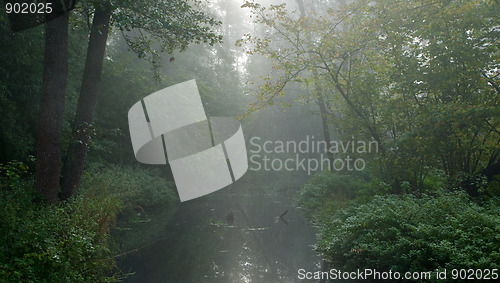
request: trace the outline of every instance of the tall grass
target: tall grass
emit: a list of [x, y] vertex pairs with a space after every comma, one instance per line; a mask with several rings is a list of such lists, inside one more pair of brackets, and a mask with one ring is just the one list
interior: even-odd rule
[[112, 281], [116, 279], [113, 270], [115, 265], [113, 255], [109, 247], [110, 228], [114, 225], [118, 214], [132, 207], [161, 205], [174, 206], [177, 196], [168, 183], [162, 178], [150, 175], [147, 171], [136, 168], [125, 168], [113, 165], [97, 164], [89, 166], [82, 181], [82, 186], [79, 196], [51, 207], [45, 205], [33, 189], [32, 177], [23, 173], [23, 166], [6, 166], [2, 165], [0, 180], [0, 282], [93, 282]]

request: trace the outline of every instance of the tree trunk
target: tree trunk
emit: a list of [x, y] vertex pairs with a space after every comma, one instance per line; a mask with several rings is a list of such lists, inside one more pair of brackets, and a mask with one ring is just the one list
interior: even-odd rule
[[70, 145], [65, 161], [63, 170], [62, 189], [61, 199], [67, 199], [77, 194], [81, 179], [89, 146], [91, 141], [92, 125], [96, 109], [98, 94], [98, 88], [101, 76], [107, 38], [109, 31], [111, 12], [107, 9], [98, 6], [95, 11], [89, 39], [87, 54], [82, 83], [72, 135], [73, 141]]
[[[327, 157], [329, 161], [330, 171], [334, 173], [334, 154], [330, 150], [331, 141], [330, 132], [328, 124], [328, 111], [325, 106], [325, 102], [321, 88], [319, 85], [319, 76], [317, 71], [314, 67], [313, 71], [314, 85], [315, 96], [317, 94], [317, 103], [319, 107], [321, 117], [323, 134], [324, 136], [324, 140], [327, 145]], [[304, 5], [303, 0], [296, 0], [298, 5], [301, 16], [305, 18], [306, 14]], [[308, 34], [307, 38], [310, 40], [310, 36]]]
[[45, 53], [43, 79], [37, 135], [37, 152], [35, 182], [35, 189], [40, 193], [45, 196], [47, 203], [52, 204], [57, 202], [59, 189], [61, 162], [61, 145], [64, 103], [66, 89], [68, 70], [68, 33], [69, 11], [56, 18], [46, 23], [45, 40]]
[[334, 154], [330, 150], [331, 140], [329, 127], [328, 122], [328, 113], [326, 108], [324, 99], [322, 91], [319, 86], [317, 81], [318, 79], [318, 75], [316, 69], [313, 69], [313, 76], [315, 80], [315, 90], [318, 96], [317, 99], [317, 103], [319, 107], [322, 123], [322, 127], [324, 138], [324, 140], [327, 145], [327, 157], [329, 161], [330, 171], [334, 173]]

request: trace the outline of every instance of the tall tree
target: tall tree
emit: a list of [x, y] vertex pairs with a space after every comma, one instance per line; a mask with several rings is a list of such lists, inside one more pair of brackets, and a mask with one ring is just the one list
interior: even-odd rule
[[61, 199], [68, 199], [76, 193], [79, 185], [91, 139], [92, 124], [94, 119], [98, 96], [98, 92], [102, 69], [110, 23], [111, 13], [109, 7], [99, 6], [95, 9], [88, 47], [87, 55], [83, 77], [82, 85], [76, 112], [76, 116], [74, 122], [73, 137], [77, 142], [71, 142], [63, 168], [62, 190]]
[[[111, 23], [117, 27], [123, 34], [132, 50], [138, 53], [139, 57], [149, 57], [153, 64], [157, 64], [159, 54], [164, 51], [171, 53], [174, 49], [185, 50], [189, 43], [207, 43], [211, 45], [221, 41], [221, 36], [216, 35], [210, 28], [221, 23], [194, 8], [201, 4], [197, 1], [191, 1], [192, 5], [182, 0], [169, 1], [153, 0], [142, 2], [123, 1], [80, 2], [81, 8], [93, 17], [86, 62], [79, 101], [70, 145], [63, 171], [61, 197], [66, 200], [77, 193], [90, 141], [92, 125], [98, 96], [98, 88], [106, 47], [107, 37]], [[48, 35], [58, 40], [52, 40], [46, 54], [46, 68], [52, 78], [46, 88], [57, 91], [44, 100], [41, 111], [44, 115], [40, 122], [36, 183], [37, 190], [43, 194], [49, 203], [57, 202], [61, 172], [61, 129], [64, 106], [64, 92], [67, 74], [67, 39], [68, 21], [59, 16], [57, 26], [52, 27], [53, 22], [47, 23], [47, 28], [54, 28], [55, 32], [49, 31]], [[63, 15], [68, 18], [69, 12]]]
[[61, 145], [64, 104], [66, 89], [68, 70], [68, 30], [69, 12], [65, 12], [64, 14], [46, 23], [45, 40], [45, 54], [43, 76], [43, 81], [38, 125], [37, 154], [36, 165], [35, 186], [36, 190], [45, 196], [47, 202], [51, 204], [56, 202], [58, 198], [62, 152]]
[[[319, 76], [317, 68], [313, 68], [312, 73], [314, 88], [314, 93], [316, 97], [316, 102], [319, 108], [321, 117], [323, 134], [325, 143], [329, 145], [331, 144], [331, 138], [329, 125], [328, 120], [329, 115], [324, 96], [324, 91], [321, 89]], [[296, 0], [299, 8], [300, 14], [304, 21], [304, 24], [307, 25], [307, 17], [305, 8], [303, 0]], [[327, 155], [329, 161], [330, 169], [333, 173], [334, 167], [334, 157], [333, 152], [329, 151], [328, 150]], [[310, 34], [306, 34], [307, 41], [311, 41]]]
[[[492, 0], [479, 2], [461, 1], [364, 1], [354, 1], [339, 10], [328, 10], [322, 15], [303, 24], [304, 19], [296, 19], [281, 6], [273, 6], [267, 9], [253, 2], [246, 2], [260, 21], [275, 33], [258, 38], [249, 34], [248, 39], [256, 47], [250, 52], [259, 53], [275, 60], [274, 70], [283, 72], [279, 79], [265, 81], [258, 96], [257, 108], [274, 100], [286, 84], [296, 82], [314, 82], [318, 79], [311, 70], [317, 70], [324, 91], [330, 89], [329, 107], [342, 115], [335, 117], [344, 129], [358, 134], [363, 131], [377, 141], [382, 154], [379, 159], [384, 179], [399, 188], [400, 182], [407, 181], [412, 189], [421, 192], [428, 167], [440, 168], [453, 178], [460, 172], [471, 174], [491, 172], [499, 163], [499, 99], [497, 87], [498, 67], [498, 46], [492, 43], [498, 41], [498, 17], [493, 16], [498, 10], [498, 2]], [[279, 40], [287, 44], [276, 47]], [[343, 25], [350, 29], [339, 28]]]

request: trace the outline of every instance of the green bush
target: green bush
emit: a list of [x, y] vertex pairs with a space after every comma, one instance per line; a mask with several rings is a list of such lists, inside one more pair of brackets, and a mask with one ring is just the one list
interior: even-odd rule
[[163, 226], [160, 224], [168, 221], [175, 211], [179, 202], [177, 194], [174, 189], [174, 184], [159, 177], [151, 175], [149, 171], [138, 168], [124, 167], [96, 163], [91, 165], [82, 181], [82, 193], [86, 199], [93, 199], [100, 200], [108, 198], [119, 200], [119, 216], [116, 223], [113, 227], [109, 244], [110, 249], [116, 253], [124, 253], [156, 240]]
[[493, 180], [491, 181], [486, 189], [486, 192], [487, 196], [496, 197], [500, 197], [500, 174], [493, 176]]
[[387, 190], [385, 183], [374, 181], [367, 181], [360, 177], [355, 175], [347, 174], [333, 173], [329, 171], [323, 171], [318, 173], [304, 185], [300, 191], [297, 203], [303, 210], [308, 218], [312, 220], [321, 219], [330, 215], [338, 209], [345, 207], [352, 201], [361, 202], [366, 202], [374, 195], [380, 193], [385, 193]]
[[489, 268], [500, 268], [500, 224], [498, 203], [491, 202], [482, 207], [471, 201], [465, 192], [447, 193], [443, 192], [436, 197], [426, 196], [418, 198], [411, 195], [399, 195], [376, 196], [369, 203], [353, 206], [337, 211], [327, 219], [324, 219], [320, 229], [318, 244], [318, 250], [335, 268], [349, 270], [360, 268], [374, 268], [378, 270], [409, 271], [432, 271], [439, 268]]
[[108, 219], [112, 219], [117, 208], [107, 203], [91, 203], [85, 202], [80, 199], [50, 207], [36, 202], [37, 196], [33, 190], [30, 181], [15, 187], [2, 186], [0, 194], [1, 203], [0, 212], [0, 281], [5, 282], [92, 282], [101, 281], [105, 279], [112, 266], [113, 261], [106, 244], [106, 227]]
[[177, 193], [173, 190], [175, 184], [157, 176], [152, 176], [149, 172], [141, 168], [123, 167], [106, 163], [96, 163], [89, 165], [82, 179], [81, 192], [86, 198], [102, 199], [107, 197], [118, 199], [122, 208], [126, 209], [131, 207], [140, 206], [147, 206], [168, 205], [178, 201]]
[[135, 206], [171, 205], [178, 199], [172, 189], [161, 178], [149, 175], [146, 171], [135, 168], [124, 168], [108, 165], [91, 165], [84, 176], [79, 196], [51, 207], [47, 206], [33, 190], [33, 183], [29, 176], [22, 176], [26, 168], [19, 161], [0, 165], [1, 172], [0, 181], [0, 251], [0, 282], [99, 282], [113, 280], [114, 257], [109, 247], [109, 229], [114, 223], [118, 214], [123, 211]]

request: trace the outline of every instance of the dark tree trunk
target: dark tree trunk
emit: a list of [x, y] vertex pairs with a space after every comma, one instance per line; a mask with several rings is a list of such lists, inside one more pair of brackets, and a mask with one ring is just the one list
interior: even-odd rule
[[68, 30], [69, 12], [64, 14], [46, 23], [45, 46], [45, 53], [43, 79], [38, 125], [37, 152], [35, 182], [35, 187], [38, 192], [45, 196], [47, 203], [52, 204], [57, 202], [59, 189], [61, 162], [61, 144], [64, 104], [68, 71]]
[[98, 88], [101, 76], [106, 44], [109, 28], [111, 12], [107, 9], [98, 7], [95, 11], [89, 39], [86, 61], [76, 115], [73, 128], [73, 141], [70, 145], [65, 161], [63, 170], [62, 189], [61, 199], [67, 199], [77, 194], [81, 179], [87, 154], [91, 140], [91, 134], [93, 130], [92, 125], [96, 108], [98, 95]]

